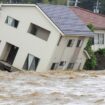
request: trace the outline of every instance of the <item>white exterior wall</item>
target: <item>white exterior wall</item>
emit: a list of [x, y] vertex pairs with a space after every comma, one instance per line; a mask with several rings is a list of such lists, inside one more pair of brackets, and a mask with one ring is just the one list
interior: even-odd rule
[[[75, 37], [63, 37], [59, 45], [56, 49], [56, 51], [54, 55], [53, 61], [55, 62], [64, 61], [70, 60], [70, 58], [71, 58], [73, 54], [75, 49], [75, 44], [77, 43], [74, 43], [73, 47], [67, 47], [68, 42], [70, 39], [74, 39], [77, 40], [77, 38]], [[58, 55], [59, 55], [59, 56], [58, 57]]]
[[[61, 61], [66, 61], [66, 64], [64, 66], [60, 66], [58, 65], [57, 69], [67, 69], [67, 65], [70, 63], [75, 52], [78, 47], [76, 47], [78, 39], [80, 38], [78, 37], [63, 37], [59, 45], [60, 46], [57, 46], [56, 50], [52, 59], [52, 61], [50, 65], [52, 65], [52, 63], [56, 63], [60, 64]], [[86, 60], [86, 58], [83, 53], [83, 51], [87, 43], [88, 39], [87, 37], [84, 37], [84, 39], [83, 43], [81, 47], [79, 47], [80, 50], [78, 56], [76, 57], [76, 61], [75, 62], [73, 61], [75, 63], [73, 69], [77, 70], [78, 69], [83, 69], [84, 64]], [[74, 39], [75, 41], [72, 47], [67, 47], [68, 42], [70, 39]], [[81, 62], [81, 66], [79, 68], [79, 66]]]
[[[13, 63], [13, 67], [14, 66], [18, 68], [22, 69], [27, 56], [29, 53], [41, 59], [40, 60], [37, 70], [38, 71], [44, 71], [49, 69], [49, 66], [48, 66], [54, 51], [55, 51], [55, 47], [58, 41], [60, 33], [56, 30], [54, 26], [53, 27], [49, 21], [43, 16], [41, 12], [40, 12], [34, 7], [2, 7], [2, 10], [0, 12], [0, 41], [1, 39], [0, 48], [0, 55], [2, 55], [2, 52], [6, 43], [7, 42], [16, 46], [20, 48], [19, 49], [15, 59]], [[34, 23], [39, 26], [50, 31], [52, 33], [50, 33], [48, 41], [45, 41], [39, 38], [34, 36], [27, 32], [31, 22]], [[7, 16], [13, 17], [14, 18], [18, 20], [19, 20], [19, 24], [17, 28], [12, 27], [6, 24], [5, 21]]]
[[86, 46], [89, 38], [84, 38], [83, 45], [82, 44], [81, 49], [77, 59], [75, 63], [74, 69], [78, 69], [77, 68], [80, 70], [82, 70], [86, 61], [87, 58], [86, 57], [84, 54], [84, 49]]
[[100, 48], [105, 48], [105, 30], [95, 30], [95, 33], [104, 33], [104, 44], [96, 44], [92, 45], [92, 50], [95, 51], [96, 51]]

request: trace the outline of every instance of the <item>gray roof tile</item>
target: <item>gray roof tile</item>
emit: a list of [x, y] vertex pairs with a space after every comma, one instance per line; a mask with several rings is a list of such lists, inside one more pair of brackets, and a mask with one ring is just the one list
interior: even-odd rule
[[76, 35], [80, 36], [78, 35], [85, 36], [93, 36], [93, 32], [90, 31], [86, 26], [74, 12], [69, 8], [67, 6], [59, 5], [43, 4], [39, 4], [39, 3], [37, 4], [42, 11], [47, 15], [60, 30], [66, 35]]

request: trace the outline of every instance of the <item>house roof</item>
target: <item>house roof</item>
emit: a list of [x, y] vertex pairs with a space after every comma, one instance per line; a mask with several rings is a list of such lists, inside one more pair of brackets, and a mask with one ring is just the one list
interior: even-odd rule
[[1, 4], [0, 6], [2, 9], [2, 6], [18, 7], [36, 7], [40, 9], [41, 11], [50, 21], [61, 34], [67, 36], [82, 36], [93, 37], [94, 33], [90, 31], [84, 23], [72, 10], [73, 9], [69, 9], [67, 6], [61, 5], [56, 5], [46, 4], [42, 4], [38, 3], [37, 5], [33, 4]]
[[71, 12], [71, 10], [75, 12], [75, 15], [76, 13], [78, 17], [79, 16], [85, 23], [86, 24], [91, 24], [89, 23], [93, 24], [96, 29], [105, 29], [105, 15], [103, 15], [97, 14], [85, 9], [78, 7], [71, 7], [70, 10]]
[[65, 35], [69, 35], [84, 36], [89, 36], [89, 37], [93, 35], [93, 34], [81, 20], [73, 11], [66, 6], [60, 5], [43, 4], [42, 4], [37, 4], [39, 7], [50, 19]]

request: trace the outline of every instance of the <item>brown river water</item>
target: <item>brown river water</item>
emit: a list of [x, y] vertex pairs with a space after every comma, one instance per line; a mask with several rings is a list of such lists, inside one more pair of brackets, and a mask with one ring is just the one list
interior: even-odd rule
[[30, 72], [13, 72], [11, 73], [0, 71], [0, 105], [105, 105], [105, 71], [85, 71], [81, 72], [65, 71], [59, 71], [42, 73]]

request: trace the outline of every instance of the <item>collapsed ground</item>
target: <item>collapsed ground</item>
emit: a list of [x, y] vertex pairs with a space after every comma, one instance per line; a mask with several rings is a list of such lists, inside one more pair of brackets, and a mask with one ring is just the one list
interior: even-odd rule
[[41, 73], [31, 72], [13, 72], [11, 73], [0, 71], [0, 105], [105, 105], [105, 71], [81, 71], [77, 72], [71, 71], [57, 71]]

